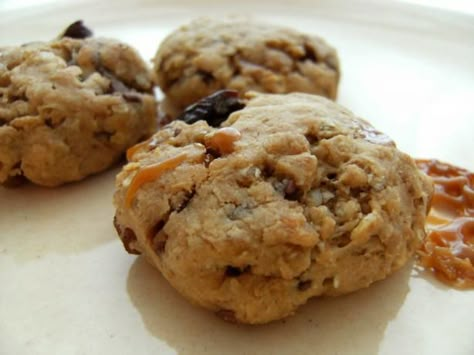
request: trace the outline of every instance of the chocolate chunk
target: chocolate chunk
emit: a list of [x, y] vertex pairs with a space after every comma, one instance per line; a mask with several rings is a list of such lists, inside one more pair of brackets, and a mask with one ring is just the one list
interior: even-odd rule
[[312, 280], [306, 280], [304, 281], [299, 281], [297, 287], [299, 291], [304, 291], [308, 290], [311, 286], [312, 284]]
[[77, 39], [82, 39], [87, 38], [93, 36], [93, 32], [83, 24], [82, 20], [78, 20], [67, 27], [66, 29], [60, 37], [61, 38], [67, 37]]
[[50, 128], [54, 128], [56, 126], [54, 126], [52, 118], [48, 117], [45, 117], [43, 121], [46, 126]]
[[316, 134], [308, 133], [305, 136], [306, 139], [310, 145], [315, 145], [319, 142], [319, 138]]
[[133, 230], [127, 227], [124, 230], [121, 225], [118, 223], [117, 216], [114, 216], [113, 223], [114, 226], [122, 241], [125, 248], [128, 253], [133, 254], [140, 254], [140, 252], [130, 246], [130, 243], [136, 242], [137, 240], [136, 236]]
[[317, 62], [317, 56], [315, 50], [310, 45], [306, 44], [304, 46], [305, 53], [302, 59], [300, 59], [304, 61], [307, 60], [314, 62]]
[[227, 119], [230, 114], [241, 109], [246, 105], [239, 99], [238, 92], [230, 90], [222, 90], [206, 97], [185, 109], [185, 110], [177, 119], [185, 122], [191, 124], [204, 119], [210, 126], [217, 127], [224, 121]]
[[206, 150], [206, 154], [211, 156], [213, 158], [211, 159], [216, 159], [220, 157], [222, 155], [217, 150], [211, 147], [207, 147]]
[[138, 250], [134, 249], [130, 244], [136, 242], [137, 240], [136, 236], [134, 232], [131, 228], [126, 227], [121, 235], [121, 239], [125, 248], [128, 253], [133, 254], [137, 254], [137, 255], [141, 254]]
[[266, 162], [264, 166], [263, 167], [262, 172], [262, 176], [267, 179], [273, 177], [275, 170], [274, 166], [270, 162]]
[[284, 198], [291, 201], [295, 201], [299, 200], [300, 197], [302, 197], [303, 193], [296, 185], [296, 183], [290, 178], [285, 178], [282, 180], [273, 180], [272, 184], [274, 188], [278, 193], [282, 194]]
[[237, 277], [244, 273], [248, 272], [250, 269], [250, 265], [245, 266], [247, 267], [242, 268], [231, 266], [230, 265], [226, 267], [225, 274], [228, 277]]
[[291, 200], [297, 200], [298, 198], [298, 190], [296, 185], [294, 181], [290, 179], [284, 179], [283, 184], [284, 182], [284, 195], [286, 199]]

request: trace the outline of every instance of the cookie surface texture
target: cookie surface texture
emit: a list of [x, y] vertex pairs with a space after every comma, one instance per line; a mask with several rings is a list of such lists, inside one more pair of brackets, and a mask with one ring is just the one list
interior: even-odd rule
[[63, 37], [49, 42], [28, 44], [18, 47], [0, 48], [0, 184], [21, 176], [39, 185], [54, 186], [82, 179], [87, 176], [104, 170], [116, 162], [128, 147], [153, 134], [156, 124], [156, 105], [152, 90], [151, 72], [135, 50], [127, 45], [112, 39]]
[[206, 19], [198, 19], [180, 28], [167, 37], [160, 46], [154, 59], [154, 70], [156, 81], [166, 96], [164, 108], [170, 115], [175, 116], [187, 106], [204, 97], [220, 89], [232, 89], [243, 93], [249, 90], [272, 93], [304, 92], [325, 96], [332, 99], [336, 97], [340, 73], [337, 52], [322, 39], [316, 36], [301, 33], [294, 30], [269, 24], [261, 24], [253, 22], [218, 21]]
[[209, 127], [203, 120], [190, 125], [180, 121], [173, 122], [129, 153], [129, 162], [117, 177], [115, 198], [116, 212], [115, 225], [127, 249], [131, 252], [144, 254], [179, 292], [192, 302], [212, 310], [228, 320], [246, 323], [264, 323], [290, 315], [311, 297], [322, 295], [341, 295], [360, 289], [386, 277], [405, 264], [425, 236], [424, 223], [432, 191], [432, 181], [417, 169], [412, 159], [398, 150], [390, 139], [344, 108], [322, 97], [305, 94], [280, 95], [248, 93], [245, 109], [233, 112], [218, 128]]

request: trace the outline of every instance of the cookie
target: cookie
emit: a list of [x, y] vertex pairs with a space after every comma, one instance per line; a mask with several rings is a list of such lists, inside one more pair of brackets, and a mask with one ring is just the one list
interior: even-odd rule
[[218, 90], [228, 88], [244, 93], [248, 90], [272, 93], [306, 92], [325, 96], [332, 99], [336, 98], [340, 73], [338, 57], [335, 50], [322, 39], [316, 36], [304, 34], [291, 29], [265, 24], [241, 21], [218, 21], [207, 19], [198, 19], [170, 34], [161, 44], [153, 61], [156, 81], [166, 96], [162, 108], [173, 118], [186, 107], [198, 100]]
[[54, 186], [80, 179], [108, 168], [119, 159], [127, 148], [153, 133], [156, 126], [156, 104], [153, 94], [151, 71], [133, 48], [116, 40], [89, 37], [92, 33], [79, 22], [70, 26], [60, 38], [46, 43], [37, 42], [15, 47], [0, 48], [0, 184], [6, 184], [21, 176], [39, 185]]
[[433, 188], [430, 179], [416, 167], [411, 157], [400, 151], [389, 138], [346, 109], [323, 97], [298, 93], [281, 95], [248, 93], [244, 108], [233, 112], [219, 127], [210, 127], [205, 120], [190, 124], [175, 120], [147, 141], [129, 151], [129, 162], [117, 176], [114, 200], [116, 208], [115, 225], [128, 252], [144, 254], [175, 288], [190, 301], [214, 311], [228, 320], [245, 323], [264, 323], [290, 315], [311, 297], [323, 295], [341, 295], [366, 287], [375, 281], [383, 279], [404, 265], [413, 254], [425, 236], [424, 223]]

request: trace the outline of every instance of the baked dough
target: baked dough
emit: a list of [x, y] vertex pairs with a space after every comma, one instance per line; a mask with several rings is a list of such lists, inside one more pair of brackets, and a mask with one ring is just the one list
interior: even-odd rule
[[304, 34], [291, 29], [268, 24], [262, 24], [249, 21], [219, 21], [201, 18], [171, 33], [161, 44], [153, 61], [156, 81], [166, 96], [163, 106], [165, 112], [174, 117], [186, 107], [196, 101], [221, 89], [232, 89], [243, 93], [249, 90], [273, 93], [304, 92], [322, 95], [332, 99], [336, 98], [340, 73], [338, 57], [335, 50], [320, 37]]
[[[7, 184], [21, 176], [39, 185], [54, 186], [77, 180], [106, 169], [119, 159], [127, 148], [152, 134], [156, 126], [156, 104], [152, 90], [151, 71], [133, 48], [121, 42], [111, 39], [62, 37], [50, 42], [25, 44], [19, 47], [0, 48], [0, 184]], [[90, 35], [79, 22], [68, 27], [64, 35], [77, 37]]]
[[424, 223], [432, 192], [432, 181], [416, 167], [411, 157], [399, 151], [389, 138], [346, 109], [322, 97], [305, 94], [279, 95], [248, 93], [245, 108], [234, 112], [216, 129], [202, 120], [190, 125], [176, 120], [129, 152], [129, 162], [117, 177], [114, 201], [116, 208], [115, 225], [128, 252], [144, 254], [179, 292], [192, 302], [212, 310], [228, 320], [246, 323], [264, 323], [290, 315], [311, 297], [322, 295], [340, 295], [366, 287], [375, 281], [383, 279], [406, 263], [425, 236]]

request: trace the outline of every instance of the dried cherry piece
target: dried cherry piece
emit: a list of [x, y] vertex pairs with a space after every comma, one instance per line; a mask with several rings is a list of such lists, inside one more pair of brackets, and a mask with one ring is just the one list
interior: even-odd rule
[[192, 105], [187, 107], [177, 119], [185, 122], [191, 124], [204, 119], [211, 127], [219, 127], [220, 124], [227, 119], [232, 112], [242, 109], [245, 105], [239, 98], [238, 92], [231, 90], [221, 90], [204, 98]]
[[93, 32], [83, 24], [82, 20], [78, 20], [67, 27], [64, 32], [60, 37], [60, 38], [67, 37], [77, 39], [82, 39], [93, 36]]

